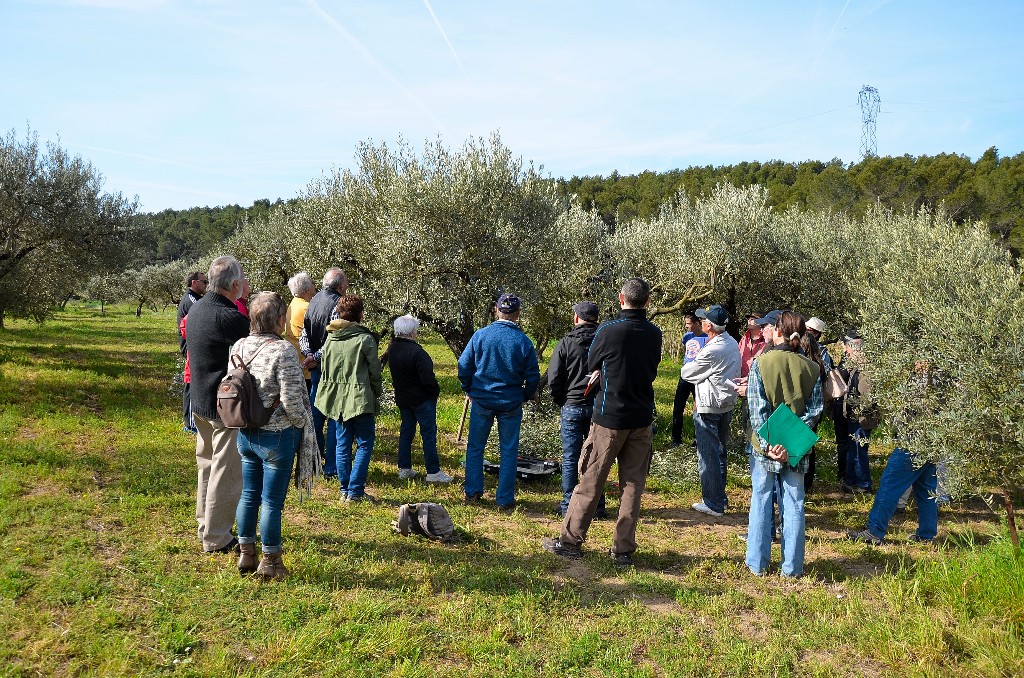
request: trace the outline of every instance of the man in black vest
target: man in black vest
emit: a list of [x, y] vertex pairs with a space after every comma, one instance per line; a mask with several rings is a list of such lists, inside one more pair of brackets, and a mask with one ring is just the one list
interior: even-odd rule
[[[189, 274], [185, 281], [186, 289], [178, 305], [177, 312], [177, 325], [179, 337], [179, 346], [182, 356], [186, 356], [187, 351], [186, 340], [182, 332], [182, 321], [187, 315], [192, 305], [205, 295], [208, 284], [207, 274], [197, 271]], [[190, 383], [183, 380], [182, 408], [185, 431], [195, 434], [196, 430], [191, 416]]]
[[192, 410], [197, 431], [196, 451], [198, 478], [196, 518], [198, 523], [198, 534], [206, 552], [223, 552], [238, 551], [238, 542], [231, 532], [242, 487], [241, 459], [237, 449], [237, 431], [225, 427], [218, 418], [216, 405], [218, 384], [227, 373], [230, 347], [239, 339], [249, 334], [249, 320], [238, 311], [234, 302], [242, 294], [243, 276], [241, 265], [233, 256], [220, 256], [211, 263], [208, 275], [210, 292], [194, 303], [188, 311], [187, 336], [192, 385], [191, 392]]
[[599, 389], [596, 395], [592, 425], [580, 459], [581, 478], [573, 493], [558, 539], [543, 538], [542, 545], [545, 550], [567, 558], [581, 558], [581, 547], [594, 516], [612, 465], [618, 461], [621, 496], [611, 555], [617, 566], [632, 566], [632, 553], [636, 550], [635, 534], [641, 499], [652, 457], [652, 425], [654, 417], [654, 383], [661, 357], [662, 331], [646, 319], [646, 308], [650, 299], [650, 285], [640, 278], [627, 280], [618, 295], [622, 309], [617, 319], [599, 325], [589, 352], [588, 365], [591, 374], [596, 372]]
[[[307, 309], [299, 342], [300, 350], [304, 357], [301, 366], [309, 371], [311, 387], [310, 402], [314, 403], [321, 374], [320, 362], [322, 349], [327, 337], [327, 325], [337, 317], [336, 308], [338, 301], [348, 290], [348, 280], [343, 270], [339, 268], [331, 268], [324, 275], [322, 288], [310, 301]], [[324, 477], [336, 477], [336, 440], [335, 421], [326, 417], [314, 404], [312, 409], [313, 426], [324, 463]], [[326, 439], [324, 435], [325, 423], [327, 428]]]

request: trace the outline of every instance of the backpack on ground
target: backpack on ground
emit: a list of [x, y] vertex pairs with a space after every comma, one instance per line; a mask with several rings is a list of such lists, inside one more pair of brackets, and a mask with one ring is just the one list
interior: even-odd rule
[[406, 503], [399, 508], [397, 520], [393, 521], [392, 525], [395, 530], [404, 536], [414, 533], [426, 538], [447, 543], [451, 541], [454, 535], [455, 529], [449, 513], [444, 507], [439, 504], [430, 502]]
[[[279, 403], [279, 399], [269, 408], [265, 407], [259, 395], [256, 382], [248, 368], [259, 352], [269, 341], [260, 345], [247, 362], [237, 354], [232, 354], [230, 359], [233, 367], [220, 382], [217, 393], [217, 415], [226, 428], [245, 429], [259, 428], [267, 424]], [[240, 351], [244, 354], [244, 345]]]

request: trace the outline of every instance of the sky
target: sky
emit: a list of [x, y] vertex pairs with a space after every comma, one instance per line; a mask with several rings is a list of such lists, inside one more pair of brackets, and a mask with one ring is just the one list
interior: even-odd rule
[[747, 161], [859, 160], [863, 125], [857, 95], [865, 84], [877, 88], [881, 102], [876, 121], [878, 155], [959, 153], [975, 159], [992, 146], [1004, 157], [1024, 152], [1024, 2], [975, 0], [695, 1], [514, 0], [0, 0], [1, 132], [23, 139], [29, 131], [89, 160], [105, 178], [104, 190], [137, 197], [143, 212], [294, 198], [325, 172], [353, 166], [359, 142], [390, 143], [403, 139], [416, 147], [439, 137], [451, 147], [498, 130], [504, 145], [551, 176], [626, 174]]

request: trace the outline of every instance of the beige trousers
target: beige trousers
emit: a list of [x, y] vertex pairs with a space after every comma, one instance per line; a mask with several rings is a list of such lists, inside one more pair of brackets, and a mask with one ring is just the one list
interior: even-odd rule
[[237, 449], [237, 430], [224, 427], [219, 421], [206, 419], [197, 415], [194, 418], [197, 431], [196, 454], [198, 473], [196, 515], [199, 536], [205, 551], [214, 551], [227, 545], [232, 539], [231, 532], [242, 488], [241, 459]]
[[621, 497], [612, 548], [614, 554], [632, 554], [636, 549], [635, 535], [641, 500], [652, 458], [652, 428], [626, 429], [611, 429], [592, 423], [588, 437], [582, 449], [579, 464], [580, 480], [573, 492], [563, 523], [560, 539], [563, 544], [580, 546], [584, 540], [594, 517], [599, 499], [603, 492], [612, 465], [618, 460]]

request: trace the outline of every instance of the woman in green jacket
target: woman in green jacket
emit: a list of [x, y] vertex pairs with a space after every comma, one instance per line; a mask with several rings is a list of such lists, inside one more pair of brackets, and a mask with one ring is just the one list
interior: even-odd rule
[[[379, 410], [378, 401], [382, 388], [377, 338], [361, 322], [364, 312], [363, 300], [355, 295], [344, 295], [339, 300], [336, 308], [338, 319], [331, 321], [327, 328], [328, 334], [322, 355], [320, 383], [316, 394], [315, 405], [320, 411], [337, 422], [337, 467], [342, 499], [351, 502], [376, 499], [365, 493], [365, 484], [371, 455], [375, 439], [375, 417]], [[357, 448], [353, 459], [352, 451], [353, 441]]]

